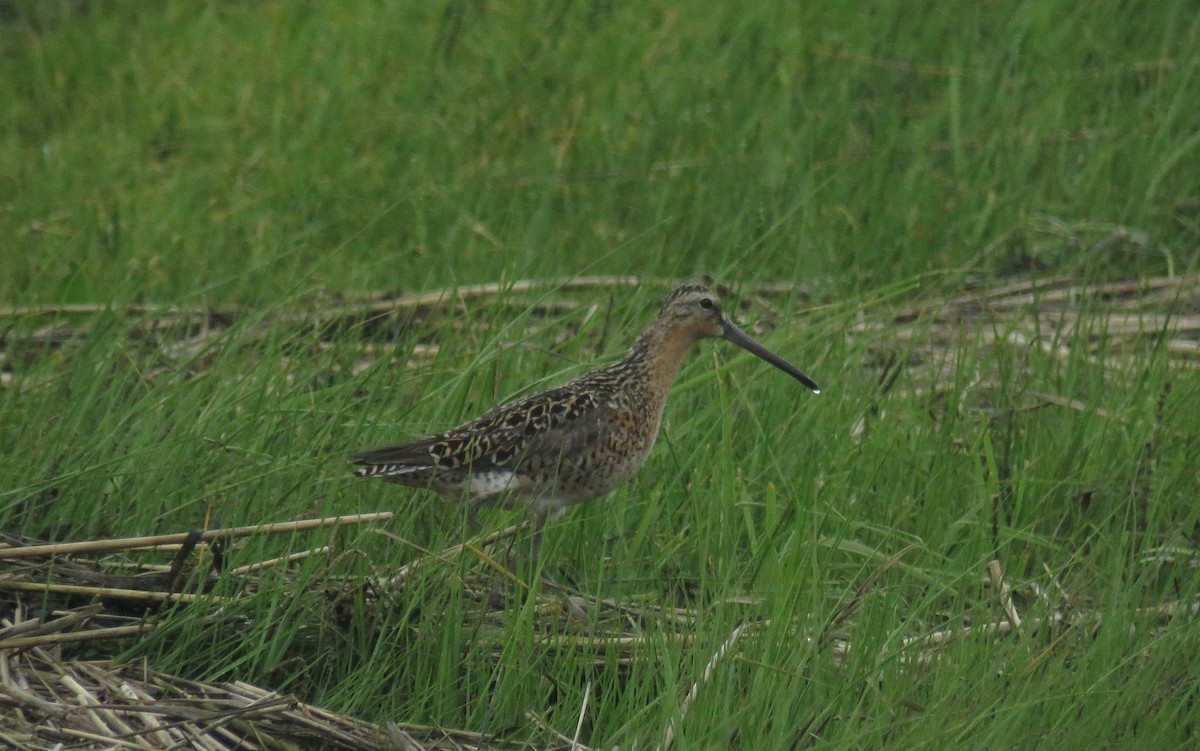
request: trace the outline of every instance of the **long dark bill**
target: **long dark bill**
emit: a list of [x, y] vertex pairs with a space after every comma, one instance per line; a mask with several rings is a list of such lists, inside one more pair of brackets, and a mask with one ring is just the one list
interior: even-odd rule
[[723, 322], [724, 330], [724, 338], [747, 351], [790, 375], [808, 388], [814, 393], [820, 393], [820, 386], [810, 377], [789, 363], [754, 340], [745, 332], [726, 318]]

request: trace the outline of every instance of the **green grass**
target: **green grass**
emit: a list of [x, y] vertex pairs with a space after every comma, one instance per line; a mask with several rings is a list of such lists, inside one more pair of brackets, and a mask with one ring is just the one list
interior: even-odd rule
[[[750, 624], [678, 724], [675, 748], [1185, 748], [1195, 731], [1200, 632], [1188, 616], [1161, 623], [1148, 609], [1197, 597], [1198, 379], [1149, 336], [1131, 353], [1115, 340], [1086, 357], [1086, 329], [1104, 327], [1105, 299], [1080, 301], [1083, 324], [1061, 358], [1033, 343], [984, 346], [991, 324], [966, 325], [932, 362], [884, 329], [853, 334], [853, 326], [981, 279], [1064, 273], [1088, 281], [1190, 274], [1200, 270], [1200, 23], [1188, 2], [1121, 7], [1072, 3], [643, 4], [479, 3], [94, 3], [14, 1], [0, 4], [0, 296], [6, 306], [113, 303], [110, 314], [0, 317], [6, 379], [0, 391], [0, 529], [56, 540], [185, 530], [206, 520], [225, 526], [394, 508], [389, 534], [340, 531], [336, 558], [305, 561], [229, 612], [246, 625], [216, 629], [188, 610], [131, 651], [191, 676], [254, 681], [372, 721], [416, 721], [549, 742], [527, 711], [570, 737], [587, 693], [583, 741], [596, 748], [657, 745], [692, 685], [738, 624]], [[622, 351], [667, 284], [568, 293], [543, 288], [374, 329], [353, 322], [330, 332], [283, 318], [374, 292], [595, 274], [692, 279], [705, 272], [736, 285], [792, 282], [767, 343], [827, 387], [818, 398], [723, 344], [703, 344], [676, 384], [659, 444], [640, 477], [608, 498], [572, 510], [547, 530], [546, 564], [592, 596], [693, 607], [701, 617], [684, 628], [652, 615], [635, 626], [644, 641], [629, 664], [593, 646], [557, 647], [533, 636], [546, 616], [521, 599], [497, 621], [474, 623], [459, 577], [482, 568], [472, 557], [422, 571], [394, 604], [352, 614], [346, 629], [317, 629], [321, 596], [296, 596], [299, 586], [335, 574], [386, 573], [467, 536], [461, 515], [419, 493], [348, 478], [348, 452], [450, 426], [502, 400], [561, 380]], [[1050, 618], [1066, 591], [1075, 624], [1001, 636], [959, 635], [928, 661], [911, 637], [1002, 618], [999, 594], [982, 584], [990, 559], [999, 557], [1026, 619]], [[180, 323], [155, 333], [125, 306], [141, 302], [237, 312], [237, 323], [209, 338]], [[239, 563], [318, 544], [322, 536], [250, 541]], [[888, 353], [923, 357], [886, 392], [877, 365]], [[66, 320], [80, 335], [61, 349], [31, 335], [40, 326]], [[1038, 392], [1081, 401], [1087, 408], [1029, 407]], [[358, 370], [363, 340], [398, 349]], [[566, 299], [601, 308], [544, 314], [538, 304]], [[435, 358], [405, 367], [417, 341], [441, 346]], [[1162, 545], [1178, 549], [1172, 561], [1151, 560]], [[499, 511], [483, 520], [497, 527], [516, 518]]]

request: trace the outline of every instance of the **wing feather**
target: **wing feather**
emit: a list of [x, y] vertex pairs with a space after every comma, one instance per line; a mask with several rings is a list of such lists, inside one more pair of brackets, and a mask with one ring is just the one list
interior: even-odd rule
[[612, 409], [597, 391], [561, 387], [497, 407], [475, 420], [444, 433], [414, 442], [372, 449], [355, 455], [352, 460], [359, 466], [355, 474], [361, 477], [399, 477], [408, 474], [451, 472], [468, 468], [473, 472], [515, 469], [532, 456], [542, 454], [563, 456], [578, 452], [601, 435]]

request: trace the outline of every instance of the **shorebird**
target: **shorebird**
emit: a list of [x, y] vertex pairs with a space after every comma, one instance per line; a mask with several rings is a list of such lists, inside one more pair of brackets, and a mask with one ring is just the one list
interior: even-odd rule
[[440, 434], [409, 443], [373, 449], [355, 455], [356, 475], [434, 491], [446, 501], [469, 503], [472, 509], [502, 502], [508, 507], [523, 506], [534, 522], [535, 547], [547, 518], [570, 506], [606, 494], [632, 478], [643, 465], [656, 440], [668, 394], [690, 347], [703, 338], [724, 338], [787, 373], [816, 394], [821, 390], [815, 380], [761, 345], [730, 320], [715, 292], [701, 285], [682, 285], [664, 297], [657, 317], [639, 334], [625, 358], [580, 376], [562, 385], [497, 407], [478, 418]]

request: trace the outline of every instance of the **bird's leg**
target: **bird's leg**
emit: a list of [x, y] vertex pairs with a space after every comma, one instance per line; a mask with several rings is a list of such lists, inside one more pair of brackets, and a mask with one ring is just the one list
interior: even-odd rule
[[547, 521], [548, 512], [541, 512], [535, 515], [533, 522], [532, 548], [531, 557], [536, 571], [540, 556], [541, 544], [544, 527]]
[[533, 516], [532, 523], [531, 554], [525, 561], [517, 552], [517, 539], [520, 535], [514, 535], [509, 541], [509, 546], [507, 556], [507, 567], [512, 575], [523, 581], [532, 581], [537, 575], [540, 569], [539, 563], [543, 528], [546, 522], [546, 514], [539, 513]]
[[587, 615], [582, 609], [571, 597], [567, 589], [560, 585], [552, 575], [544, 571], [540, 559], [540, 554], [543, 531], [551, 512], [547, 511], [536, 515], [533, 520], [532, 553], [531, 560], [533, 576], [530, 581], [536, 577], [545, 585], [560, 593], [564, 611], [571, 617], [578, 621], [587, 622]]

